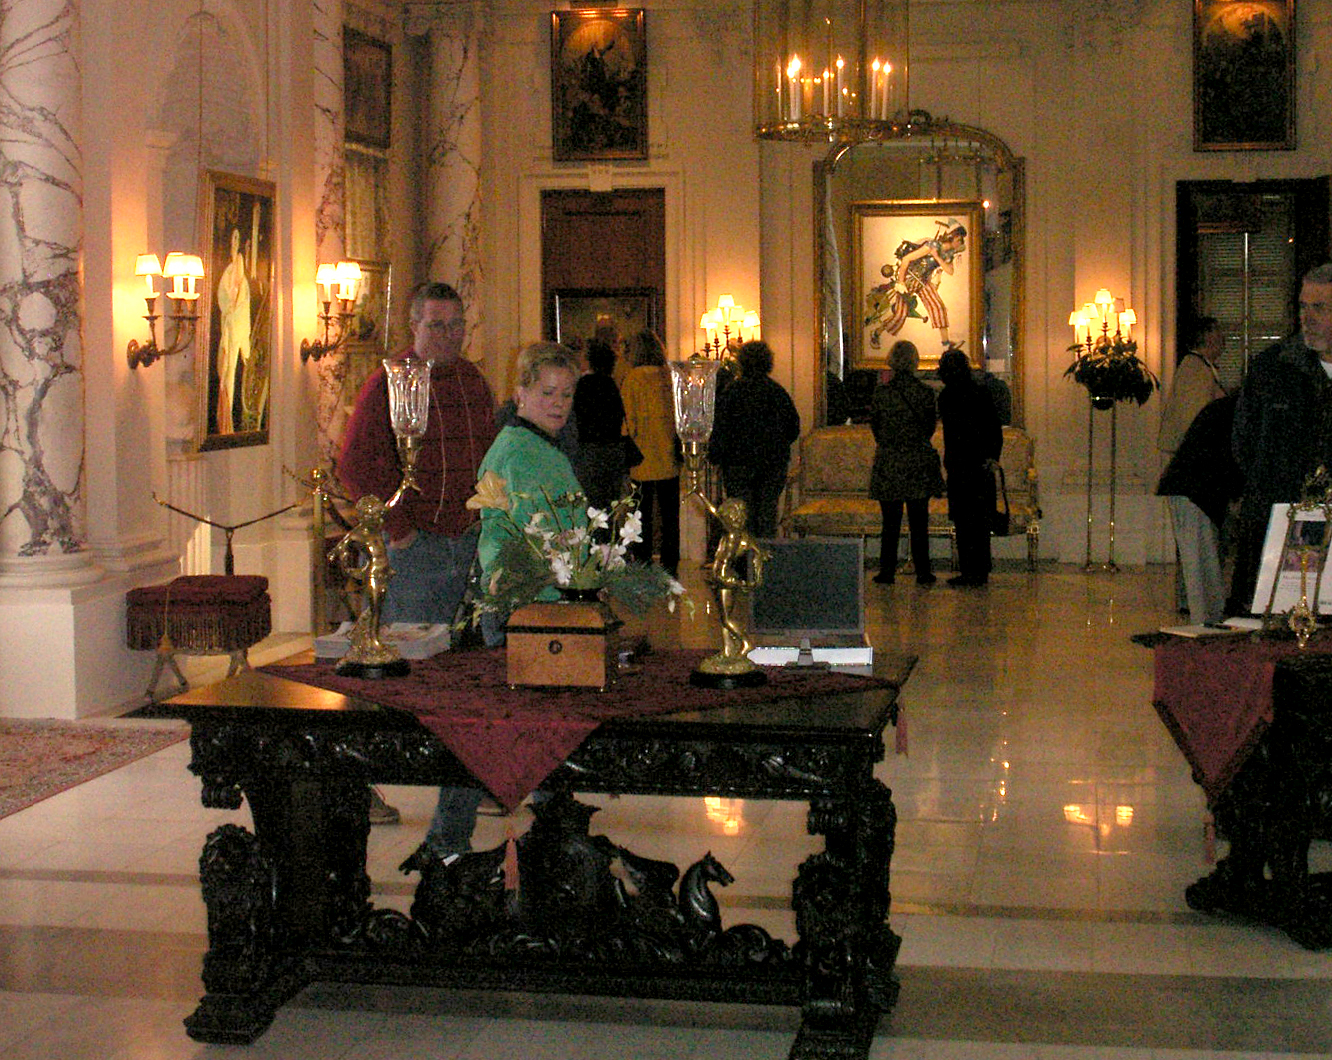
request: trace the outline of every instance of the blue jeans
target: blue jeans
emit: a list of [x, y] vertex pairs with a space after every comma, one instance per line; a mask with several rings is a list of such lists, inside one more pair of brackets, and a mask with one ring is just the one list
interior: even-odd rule
[[[383, 611], [383, 622], [424, 622], [452, 624], [463, 598], [479, 538], [479, 525], [458, 536], [419, 532], [410, 544], [400, 549], [390, 548], [389, 556], [394, 575], [390, 582]], [[477, 788], [443, 787], [439, 799], [424, 845], [439, 856], [469, 850], [476, 810], [484, 792]]]
[[389, 548], [389, 560], [394, 572], [387, 591], [382, 616], [382, 623], [413, 622], [451, 624], [461, 603], [476, 550], [480, 529], [478, 524], [457, 537], [418, 531], [414, 539], [405, 548]]

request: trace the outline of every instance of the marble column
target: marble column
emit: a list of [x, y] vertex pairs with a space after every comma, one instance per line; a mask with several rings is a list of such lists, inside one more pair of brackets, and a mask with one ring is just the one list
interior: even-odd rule
[[80, 134], [81, 97], [78, 66], [78, 12], [75, 0], [5, 0], [0, 3], [0, 81], [6, 101], [0, 149], [0, 355], [0, 584], [48, 572], [60, 584], [63, 575], [91, 563], [79, 554], [84, 549], [83, 402], [80, 265], [83, 215]]
[[[334, 262], [344, 258], [345, 188], [344, 136], [343, 3], [339, 0], [315, 0], [313, 5], [314, 35], [314, 105], [316, 262]], [[342, 429], [337, 425], [347, 364], [345, 356], [333, 355], [315, 362], [317, 438], [322, 463], [335, 468]]]
[[469, 346], [479, 322], [476, 316], [482, 278], [479, 238], [481, 206], [479, 172], [482, 146], [479, 45], [483, 19], [478, 5], [452, 5], [409, 27], [409, 31], [430, 36], [430, 82], [423, 88], [429, 115], [419, 156], [426, 161], [423, 176], [426, 238], [420, 249], [421, 275], [453, 284], [460, 293], [469, 313]]

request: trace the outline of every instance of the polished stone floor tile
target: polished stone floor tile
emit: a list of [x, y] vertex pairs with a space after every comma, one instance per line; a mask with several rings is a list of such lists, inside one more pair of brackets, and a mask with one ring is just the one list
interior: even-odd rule
[[[1174, 620], [1169, 568], [1126, 570], [1115, 576], [1051, 566], [1036, 575], [1000, 569], [984, 593], [867, 586], [867, 623], [877, 649], [916, 652], [921, 659], [904, 692], [907, 754], [888, 753], [875, 774], [893, 790], [898, 822], [892, 877], [892, 926], [901, 936], [899, 1006], [881, 1025], [870, 1055], [876, 1060], [1304, 1060], [1332, 1054], [1332, 953], [1304, 951], [1279, 932], [1189, 911], [1182, 890], [1209, 869], [1204, 800], [1150, 704], [1152, 655], [1128, 638]], [[198, 891], [198, 854], [204, 834], [227, 820], [249, 827], [248, 809], [227, 813], [202, 808], [185, 742], [0, 820], [0, 1055], [7, 1060], [528, 1060], [739, 1060], [786, 1057], [798, 1019], [791, 1009], [317, 985], [302, 992], [250, 1048], [207, 1046], [188, 1040], [180, 1023], [198, 1000], [206, 918]], [[791, 939], [790, 881], [797, 865], [822, 844], [805, 830], [805, 807], [791, 802], [597, 797], [593, 826], [635, 852], [686, 866], [711, 850], [736, 878], [717, 894], [726, 923], [751, 922]], [[434, 809], [433, 789], [384, 787], [403, 823], [373, 829], [368, 850], [373, 902], [407, 911], [416, 879], [397, 870], [423, 837]], [[689, 644], [709, 645], [709, 624], [657, 617], [642, 626], [655, 632], [668, 621]], [[473, 843], [498, 846], [515, 826], [499, 817], [481, 816]], [[1332, 871], [1332, 844], [1316, 843], [1310, 859], [1319, 871]], [[259, 664], [302, 645], [288, 637], [255, 658]]]

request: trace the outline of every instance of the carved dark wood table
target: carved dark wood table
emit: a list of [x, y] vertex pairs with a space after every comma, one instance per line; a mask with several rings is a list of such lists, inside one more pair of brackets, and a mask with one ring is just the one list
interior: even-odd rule
[[1276, 927], [1308, 949], [1332, 947], [1332, 873], [1310, 873], [1308, 852], [1313, 839], [1332, 837], [1332, 653], [1332, 639], [1323, 633], [1302, 653], [1289, 641], [1242, 640], [1218, 644], [1170, 643], [1157, 649], [1156, 708], [1193, 767], [1194, 777], [1207, 793], [1218, 832], [1229, 841], [1229, 851], [1211, 873], [1186, 888], [1185, 900], [1195, 911], [1231, 913]]
[[[896, 816], [889, 791], [872, 773], [884, 756], [884, 729], [897, 718], [895, 687], [605, 721], [543, 782], [533, 827], [512, 847], [468, 853], [455, 860], [417, 859], [422, 874], [409, 915], [372, 907], [366, 864], [370, 783], [476, 784], [448, 748], [405, 711], [250, 670], [146, 710], [191, 722], [192, 771], [201, 778], [204, 806], [232, 810], [249, 801], [255, 832], [227, 823], [207, 837], [200, 863], [210, 942], [202, 973], [206, 994], [186, 1023], [188, 1035], [204, 1042], [246, 1044], [263, 1034], [281, 1006], [308, 983], [328, 981], [799, 1005], [803, 1018], [790, 1057], [866, 1057], [878, 1020], [896, 1001], [898, 986], [893, 970], [900, 939], [888, 928], [889, 876]], [[731, 883], [731, 875], [708, 854], [686, 870], [638, 856], [587, 828], [593, 810], [572, 798], [573, 792], [805, 800], [809, 833], [824, 836], [824, 848], [799, 865], [792, 893], [798, 939], [789, 945], [754, 925], [724, 926], [709, 885]]]

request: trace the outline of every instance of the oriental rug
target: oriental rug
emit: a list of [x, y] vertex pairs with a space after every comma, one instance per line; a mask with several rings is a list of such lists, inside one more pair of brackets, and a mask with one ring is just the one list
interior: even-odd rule
[[119, 725], [39, 719], [0, 719], [0, 819], [187, 738], [190, 730], [187, 725]]

